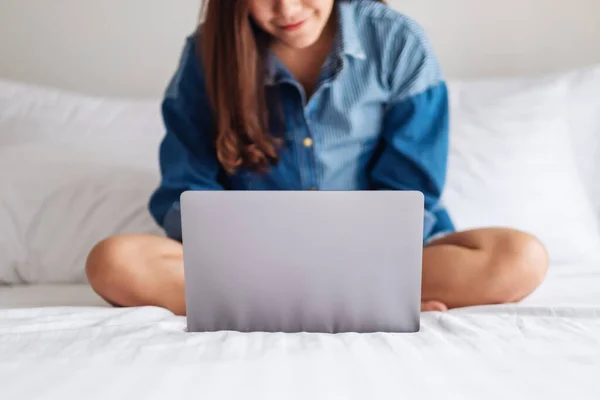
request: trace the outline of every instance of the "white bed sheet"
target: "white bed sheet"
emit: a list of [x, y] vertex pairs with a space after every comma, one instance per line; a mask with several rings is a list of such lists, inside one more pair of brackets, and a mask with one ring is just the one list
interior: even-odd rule
[[0, 287], [0, 309], [15, 308], [56, 307], [63, 307], [68, 306], [72, 307], [91, 306], [108, 306], [108, 304], [97, 295], [89, 285], [81, 284], [59, 284], [57, 285], [20, 285]]
[[15, 307], [49, 304], [54, 305], [70, 301], [81, 307], [17, 308], [0, 310], [0, 399], [67, 399], [79, 397], [90, 399], [162, 399], [180, 396], [213, 399], [446, 399], [593, 399], [600, 397], [600, 267], [592, 265], [578, 268], [555, 268], [539, 291], [521, 305], [478, 307], [442, 313], [423, 313], [421, 333], [412, 335], [393, 335], [241, 334], [237, 333], [187, 334], [185, 319], [158, 308], [112, 309], [105, 306], [86, 286], [66, 287], [15, 288], [3, 290], [2, 301]]

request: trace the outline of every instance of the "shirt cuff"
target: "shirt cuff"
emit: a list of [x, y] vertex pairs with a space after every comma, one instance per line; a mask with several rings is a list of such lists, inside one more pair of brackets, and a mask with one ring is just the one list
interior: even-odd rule
[[170, 207], [165, 216], [163, 222], [163, 228], [167, 236], [172, 239], [177, 241], [182, 242], [182, 235], [181, 214], [180, 203], [176, 202]]

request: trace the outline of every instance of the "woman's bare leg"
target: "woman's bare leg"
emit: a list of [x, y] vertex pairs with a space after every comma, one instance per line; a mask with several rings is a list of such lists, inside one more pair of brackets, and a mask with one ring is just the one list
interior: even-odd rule
[[[433, 242], [424, 249], [423, 261], [422, 310], [429, 311], [476, 305], [507, 303], [519, 301], [534, 291], [544, 279], [548, 266], [548, 257], [545, 249], [538, 240], [524, 233], [507, 229], [484, 229], [454, 233]], [[86, 268], [89, 280], [95, 291], [109, 303], [121, 306], [157, 306], [169, 309], [178, 315], [186, 315], [182, 244], [178, 242], [160, 237], [145, 235], [124, 235], [110, 238], [98, 244], [89, 255]]]
[[96, 292], [108, 302], [114, 305], [129, 307], [138, 306], [156, 306], [168, 309], [178, 315], [186, 315], [183, 258], [183, 249], [181, 243], [162, 237], [146, 235], [124, 235], [109, 238], [96, 245], [88, 257], [86, 268], [87, 275], [91, 285]]
[[509, 229], [479, 229], [451, 234], [433, 242], [425, 248], [423, 262], [423, 282], [422, 289], [424, 310], [438, 310], [476, 305], [510, 303], [520, 301], [534, 291], [542, 283], [548, 268], [548, 255], [543, 245], [535, 238], [525, 233]]

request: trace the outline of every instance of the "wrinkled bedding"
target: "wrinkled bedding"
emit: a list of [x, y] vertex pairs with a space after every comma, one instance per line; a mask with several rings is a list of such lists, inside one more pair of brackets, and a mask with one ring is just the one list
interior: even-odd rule
[[[245, 334], [233, 333], [187, 334], [185, 319], [158, 308], [115, 309], [107, 307], [86, 287], [17, 287], [0, 289], [0, 302], [5, 309], [0, 311], [0, 397], [4, 399], [65, 399], [77, 396], [89, 399], [161, 399], [194, 394], [194, 398], [311, 399], [482, 399], [599, 399], [600, 395], [600, 272], [597, 265], [556, 268], [537, 292], [520, 305], [490, 306], [423, 314], [421, 332], [413, 335], [389, 335]], [[42, 307], [45, 296], [49, 304], [76, 304], [80, 306]]]

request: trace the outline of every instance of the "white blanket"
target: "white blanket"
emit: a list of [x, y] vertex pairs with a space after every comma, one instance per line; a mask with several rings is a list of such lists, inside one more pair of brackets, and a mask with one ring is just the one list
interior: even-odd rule
[[[162, 399], [194, 396], [199, 399], [463, 399], [600, 399], [600, 270], [594, 266], [563, 269], [550, 275], [542, 288], [521, 305], [481, 307], [422, 315], [422, 332], [412, 335], [390, 335], [244, 334], [234, 333], [186, 334], [186, 320], [159, 308], [116, 309], [97, 307], [12, 308], [0, 311], [0, 399]], [[11, 304], [18, 307], [18, 297]]]

